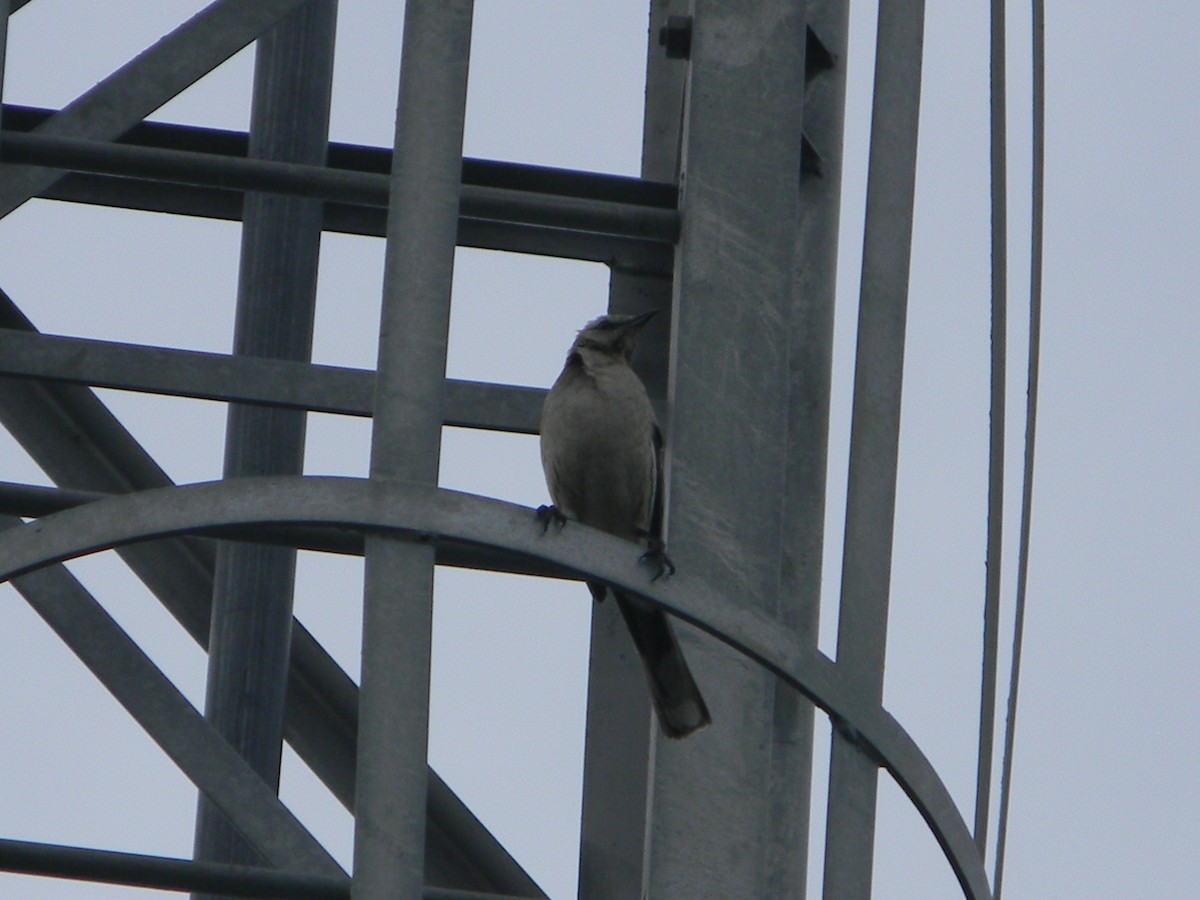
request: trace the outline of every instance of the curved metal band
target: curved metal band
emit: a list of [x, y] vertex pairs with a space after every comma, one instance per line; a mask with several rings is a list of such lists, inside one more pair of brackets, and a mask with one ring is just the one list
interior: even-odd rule
[[398, 481], [293, 476], [239, 479], [152, 490], [110, 498], [55, 514], [0, 534], [0, 581], [40, 567], [128, 543], [188, 533], [218, 532], [224, 528], [251, 525], [315, 525], [400, 532], [418, 540], [441, 540], [479, 544], [557, 563], [579, 574], [597, 578], [661, 606], [761, 664], [821, 707], [893, 776], [928, 824], [968, 897], [983, 900], [992, 898], [983, 862], [964, 821], [941, 779], [911, 737], [884, 708], [859, 702], [846, 688], [834, 662], [818, 651], [806, 649], [777, 622], [737, 599], [716, 594], [706, 583], [682, 570], [669, 579], [652, 583], [625, 541], [575, 523], [544, 533], [529, 508], [492, 499]]

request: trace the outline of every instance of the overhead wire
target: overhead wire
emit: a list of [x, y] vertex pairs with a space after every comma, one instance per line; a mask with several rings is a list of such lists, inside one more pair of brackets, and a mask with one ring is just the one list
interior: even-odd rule
[[995, 900], [1001, 896], [1006, 848], [1020, 676], [1027, 594], [1040, 358], [1043, 276], [1044, 214], [1045, 31], [1044, 0], [1032, 0], [1032, 138], [1030, 261], [1030, 303], [1025, 444], [1018, 560], [1016, 601], [1014, 613], [1013, 642], [1004, 743], [1002, 757], [997, 844], [993, 882]]
[[991, 339], [987, 537], [983, 643], [974, 837], [982, 856], [986, 851], [994, 752], [1001, 589], [1005, 449], [1007, 358], [1007, 158], [1005, 0], [992, 0], [990, 29], [990, 141], [991, 247]]

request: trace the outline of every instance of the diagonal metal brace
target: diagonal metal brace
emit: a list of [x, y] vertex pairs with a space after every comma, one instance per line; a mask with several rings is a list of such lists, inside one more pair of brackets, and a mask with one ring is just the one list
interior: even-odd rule
[[[201, 715], [89, 593], [62, 565], [53, 565], [14, 579], [14, 585], [27, 601], [178, 766], [197, 785], [272, 865], [329, 877], [347, 877], [343, 869], [288, 810], [265, 783]], [[17, 518], [0, 516], [0, 529], [21, 524]]]
[[[115, 139], [238, 52], [305, 0], [217, 0], [93, 87], [35, 130], [40, 134], [108, 140]], [[6, 167], [0, 186], [0, 218], [8, 214], [31, 198], [61, 179], [63, 172], [33, 167]]]

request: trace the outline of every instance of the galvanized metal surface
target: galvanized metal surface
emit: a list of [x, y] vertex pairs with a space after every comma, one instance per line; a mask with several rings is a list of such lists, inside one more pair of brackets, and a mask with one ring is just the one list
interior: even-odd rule
[[350, 895], [350, 879], [305, 875], [256, 867], [208, 863], [146, 855], [4, 839], [0, 839], [0, 871], [167, 890], [218, 892], [237, 897], [270, 898], [288, 897], [292, 900], [346, 900]]
[[[241, 187], [325, 198], [324, 229], [377, 237], [386, 234], [386, 174], [390, 169], [391, 149], [331, 143], [326, 168], [246, 159], [248, 136], [240, 132], [147, 122], [135, 126], [121, 138], [120, 144], [29, 134], [51, 118], [53, 110], [8, 105], [3, 112], [6, 131], [0, 134], [0, 149], [30, 161], [115, 173], [121, 176], [68, 173], [37, 195], [52, 199], [232, 220], [241, 218]], [[620, 176], [467, 158], [463, 160], [463, 192], [458, 245], [602, 262], [621, 269], [668, 277], [672, 266], [672, 240], [677, 231], [675, 185]], [[480, 218], [485, 202], [495, 219]], [[176, 182], [150, 179], [150, 173]]]
[[[879, 12], [851, 433], [837, 655], [838, 670], [863, 703], [878, 704], [882, 698], [893, 528], [920, 91], [924, 8], [923, 0], [882, 0]], [[843, 726], [833, 732], [826, 834], [824, 896], [830, 900], [869, 899], [871, 890], [878, 763]]]
[[[236, 529], [222, 533], [222, 540], [268, 544], [329, 553], [362, 556], [364, 542], [362, 534], [353, 531], [317, 527], [277, 529], [267, 526], [254, 528], [241, 532]], [[576, 579], [574, 574], [545, 562], [484, 547], [460, 545], [442, 545], [434, 549], [437, 565], [486, 570], [542, 577]], [[35, 518], [96, 501], [113, 495], [99, 492], [79, 491], [0, 481], [0, 514]]]
[[[0, 329], [0, 374], [185, 397], [266, 405], [356, 416], [371, 416], [375, 376], [373, 371], [307, 363], [135, 345]], [[545, 389], [451, 379], [445, 380], [445, 425], [528, 434], [536, 434]]]
[[189, 532], [219, 532], [222, 528], [255, 524], [313, 524], [387, 531], [419, 543], [442, 540], [489, 545], [548, 560], [581, 574], [585, 573], [656, 604], [700, 628], [790, 684], [853, 731], [860, 742], [896, 780], [929, 825], [969, 898], [990, 898], [986, 875], [969, 829], [941, 780], [911, 738], [886, 710], [864, 698], [842, 668], [820, 653], [807, 648], [744, 595], [724, 593], [701, 573], [681, 568], [672, 578], [651, 583], [649, 571], [637, 562], [641, 551], [634, 545], [577, 524], [544, 534], [531, 508], [395, 480], [275, 477], [211, 483], [141, 492], [78, 507], [6, 532], [0, 538], [0, 581], [106, 547]]
[[[598, 707], [591, 722], [613, 728], [606, 736], [589, 736], [594, 778], [586, 785], [580, 895], [603, 896], [614, 885], [652, 884], [652, 895], [719, 886], [768, 894], [791, 891], [804, 880], [809, 725], [793, 689], [822, 705], [841, 727], [834, 739], [826, 896], [867, 896], [877, 767], [882, 760], [925, 815], [969, 896], [989, 896], [961, 817], [921, 753], [877, 702], [886, 624], [886, 573], [891, 541], [887, 475], [868, 466], [857, 512], [848, 512], [847, 545], [853, 541], [870, 562], [850, 575], [837, 667], [815, 652], [833, 236], [836, 233], [842, 74], [788, 103], [769, 140], [746, 147], [746, 130], [764, 127], [753, 106], [799, 86], [761, 88], [762, 72], [775, 79], [814, 39], [783, 41], [777, 14], [804, 27], [803, 3], [732, 10], [707, 0], [654, 3], [655, 16], [697, 6], [683, 194], [685, 224], [678, 288], [672, 396], [688, 420], [676, 422], [676, 535], [703, 547], [705, 536], [727, 558], [703, 581], [705, 560], [687, 561], [687, 572], [665, 588], [667, 605], [779, 674], [792, 688], [764, 678], [741, 659], [713, 653], [726, 707], [745, 717], [736, 740], [708, 735], [682, 753], [677, 747], [654, 750], [653, 840], [648, 857], [636, 856], [646, 819], [628, 826], [647, 800], [644, 785], [616, 788], [621, 767], [645, 758], [646, 745], [628, 740], [638, 712]], [[461, 73], [466, 79], [462, 28], [442, 31], [439, 24], [417, 52], [404, 54], [412, 73], [403, 92], [430, 92], [409, 105], [420, 110], [422, 126], [398, 141], [411, 140], [408, 167], [397, 152], [380, 377], [377, 385], [370, 373], [47, 337], [0, 334], [0, 372], [295, 408], [371, 414], [365, 391], [378, 390], [374, 475], [434, 483], [437, 433], [442, 423], [533, 432], [540, 392], [444, 380], [444, 307], [424, 301], [449, 294], [445, 254], [455, 243], [603, 260], [615, 266], [613, 305], [661, 302], [668, 243], [677, 236], [679, 217], [669, 207], [598, 194], [542, 193], [528, 183], [475, 185], [448, 172], [460, 153], [445, 141], [456, 129], [461, 144], [461, 102], [444, 91]], [[0, 151], [98, 172], [124, 171], [137, 179], [24, 170], [15, 190], [0, 187], [0, 211], [14, 208], [33, 194], [238, 219], [240, 193], [150, 183], [146, 176], [204, 185], [223, 183], [340, 200], [328, 203], [316, 227], [381, 234], [383, 175], [106, 144], [298, 3], [218, 2], [42, 126], [47, 138], [5, 132]], [[370, 723], [362, 756], [378, 768], [358, 768], [371, 808], [360, 818], [355, 870], [364, 872], [356, 896], [395, 896], [421, 878], [427, 602], [395, 604], [402, 582], [423, 599], [434, 560], [545, 555], [546, 544], [491, 529], [513, 526], [512, 509], [480, 531], [405, 508], [400, 526], [394, 510], [375, 510], [374, 500], [334, 487], [314, 507], [286, 486], [277, 494], [274, 518], [227, 519], [235, 503], [216, 492], [218, 531], [240, 540], [257, 528], [272, 540], [286, 541], [280, 523], [300, 522], [316, 540], [362, 523], [344, 516], [341, 505], [355, 506], [368, 522], [409, 536], [412, 521], [440, 521], [450, 539], [435, 551], [389, 533], [369, 537], [367, 634], [378, 693], [363, 699]], [[884, 306], [907, 277], [906, 152], [915, 150], [916, 97], [905, 92], [919, 82], [921, 2], [884, 0], [880, 16], [910, 40], [909, 48], [880, 57], [897, 68], [877, 75], [877, 139], [899, 148], [895, 158], [871, 152], [874, 215], [869, 211], [863, 282], [864, 310], [873, 289]], [[86, 390], [0, 380], [0, 405], [73, 486], [125, 490], [169, 482]], [[348, 807], [353, 804], [357, 726], [355, 687], [302, 630], [293, 636], [289, 736]], [[202, 541], [130, 546], [123, 551], [196, 635], [205, 611], [192, 595], [212, 580], [212, 550]], [[484, 878], [511, 878], [529, 893], [537, 889], [432, 773], [429, 838], [462, 842], [483, 860]], [[802, 102], [805, 125], [790, 176], [804, 164], [798, 202], [782, 173], [763, 191], [762, 172], [782, 172], [777, 133], [796, 130]], [[845, 3], [809, 0], [807, 24], [844, 49]], [[551, 554], [548, 568], [602, 571], [617, 548]], [[894, 305], [885, 310], [890, 350], [867, 353], [880, 386], [892, 364], [897, 405], [901, 361], [895, 355]], [[647, 141], [647, 175], [672, 180], [679, 143]], [[862, 439], [858, 411], [855, 429], [864, 455], [887, 460], [889, 410], [867, 425], [880, 427], [877, 438]], [[729, 56], [773, 46], [749, 88]], [[469, 36], [469, 3], [411, 5], [431, 22], [466, 14]], [[100, 439], [96, 460], [84, 461], [75, 448], [50, 446], [64, 434]], [[713, 380], [732, 377], [728, 410], [706, 409]], [[730, 809], [740, 838], [762, 849], [727, 857]], [[668, 114], [651, 121], [648, 96], [647, 133], [673, 134], [669, 108], [673, 87], [656, 96], [668, 98]], [[796, 245], [779, 241], [778, 226], [799, 207]], [[751, 352], [744, 359], [713, 353], [712, 334]], [[418, 637], [403, 655], [379, 639], [390, 631]], [[722, 272], [705, 266], [705, 241], [717, 235]], [[778, 344], [760, 329], [790, 320], [792, 335]], [[383, 722], [384, 700], [404, 710], [404, 721]], [[800, 278], [793, 286], [777, 267], [791, 260]], [[729, 108], [738, 108], [740, 130], [727, 132]], [[603, 775], [595, 762], [619, 744]], [[496, 396], [513, 405], [504, 411], [485, 409]], [[409, 489], [395, 483], [383, 490], [393, 500]], [[777, 448], [806, 448], [784, 463]], [[739, 485], [740, 470], [753, 470], [755, 485]], [[462, 198], [452, 220], [446, 213], [448, 197]], [[154, 355], [163, 355], [161, 372], [144, 370]], [[500, 547], [493, 557], [477, 557], [479, 545]], [[401, 294], [398, 267], [415, 291]], [[816, 403], [797, 414], [796, 395]], [[384, 797], [403, 796], [396, 809], [385, 809]], [[755, 256], [754, 267], [737, 268], [742, 255]], [[396, 449], [416, 435], [416, 453]], [[434, 507], [452, 494], [422, 496]], [[183, 527], [209, 528], [215, 521], [192, 521]], [[652, 365], [647, 381], [666, 376]]]
[[[217, 0], [64, 108], [38, 129], [40, 134], [109, 140], [117, 137], [257, 38], [262, 32], [307, 0]], [[6, 215], [62, 177], [57, 171], [40, 168], [10, 169], [0, 189], [0, 216]]]
[[[243, 543], [220, 543], [217, 548], [208, 659], [205, 716], [273, 790], [278, 790], [284, 729], [296, 556], [295, 548]], [[234, 353], [246, 357], [310, 361], [321, 237], [322, 211], [320, 201], [252, 192], [244, 197], [240, 268], [234, 334]], [[257, 40], [249, 150], [251, 157], [317, 165], [324, 162], [328, 138], [337, 0], [309, 0]], [[233, 404], [227, 410], [224, 477], [302, 473], [306, 422], [304, 411]], [[199, 798], [194, 855], [201, 860], [253, 864], [257, 856], [210, 802]]]
[[[789, 359], [788, 446], [783, 523], [780, 620], [810, 648], [816, 648], [821, 593], [836, 271], [841, 190], [842, 140], [845, 98], [848, 3], [844, 0], [807, 0], [803, 128], [804, 146], [819, 148], [820, 166], [813, 170], [804, 166], [802, 158], [793, 272]], [[811, 703], [779, 682], [775, 694], [775, 732], [771, 764], [773, 820], [781, 824], [773, 831], [765, 862], [766, 895], [804, 898], [807, 889], [809, 829], [811, 814], [812, 753], [815, 719]]]
[[[261, 160], [168, 149], [137, 147], [94, 140], [5, 132], [0, 140], [0, 149], [9, 162], [49, 166], [69, 171], [101, 175], [129, 176], [190, 186], [261, 191], [380, 208], [388, 203], [388, 178], [382, 174], [332, 170], [319, 164]], [[677, 237], [678, 218], [674, 210], [612, 201], [605, 199], [564, 196], [477, 185], [463, 186], [461, 212], [464, 219], [530, 225], [669, 243]]]
[[[0, 839], [0, 871], [169, 890], [215, 891], [237, 897], [260, 898], [287, 898], [291, 900], [347, 900], [350, 896], [350, 879], [305, 875], [256, 867], [237, 866], [86, 848]], [[522, 895], [480, 892], [426, 886], [421, 893], [423, 900], [515, 900]]]
[[[15, 578], [15, 586], [42, 617], [191, 780], [195, 783], [267, 863], [279, 867], [296, 867], [317, 875], [344, 876], [342, 869], [275, 796], [274, 792], [202, 717], [120, 627], [62, 566], [52, 566]], [[0, 516], [0, 528], [21, 530], [18, 520]]]
[[[431, 486], [437, 483], [444, 409], [443, 397], [461, 181], [461, 159], [473, 6], [471, 0], [409, 0], [406, 6], [389, 210], [370, 467], [371, 483], [379, 488], [400, 478]], [[394, 535], [367, 534], [366, 547], [353, 893], [355, 900], [385, 900], [416, 895], [423, 884], [429, 691], [434, 553], [432, 545], [399, 542]]]
[[[667, 435], [668, 475], [667, 541], [678, 568], [704, 578], [716, 591], [767, 618], [778, 614], [780, 599], [787, 459], [790, 320], [801, 151], [805, 22], [801, 6], [789, 0], [729, 3], [698, 0], [692, 6], [692, 34], [680, 152], [681, 236], [676, 258]], [[777, 830], [790, 831], [807, 810], [789, 806], [777, 820], [773, 792], [793, 787], [772, 784], [772, 761], [797, 749], [775, 740], [775, 681], [729, 649], [686, 633], [680, 636], [713, 715], [714, 725], [685, 742], [656, 742], [646, 888], [650, 897], [766, 896], [765, 859]]]
[[[677, 206], [678, 189], [673, 182], [648, 180], [637, 177], [515, 162], [462, 157], [462, 177], [464, 185], [518, 192], [598, 200], [661, 209], [673, 209]], [[249, 134], [241, 131], [147, 120], [134, 125], [118, 139], [118, 145], [139, 148], [173, 149], [223, 157], [248, 158]], [[329, 170], [353, 173], [371, 173], [387, 176], [392, 168], [393, 149], [335, 141], [330, 143], [326, 165]], [[56, 114], [54, 109], [14, 104], [4, 105], [5, 134], [35, 132]], [[128, 175], [135, 178], [139, 174], [131, 170]], [[72, 146], [69, 137], [63, 146]]]
[[[56, 483], [119, 494], [172, 484], [167, 476], [91, 391], [73, 385], [41, 384], [22, 380], [0, 379], [0, 421]], [[300, 623], [293, 622], [286, 737], [298, 754], [347, 809], [353, 810], [358, 712], [358, 687]], [[537, 886], [431, 769], [429, 776], [426, 873], [430, 883], [537, 896]], [[207, 643], [214, 559], [210, 541], [179, 539], [125, 547], [117, 552], [202, 647]], [[0, 325], [32, 332], [33, 327], [0, 289]]]

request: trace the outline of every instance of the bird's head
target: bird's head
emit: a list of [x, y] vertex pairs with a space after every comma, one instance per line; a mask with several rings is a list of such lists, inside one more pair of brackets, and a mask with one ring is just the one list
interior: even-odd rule
[[637, 336], [643, 326], [657, 311], [651, 310], [637, 315], [603, 315], [591, 321], [579, 331], [572, 348], [573, 353], [588, 352], [619, 357], [627, 361], [631, 358]]

